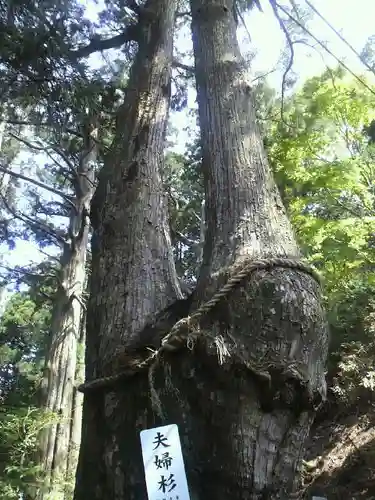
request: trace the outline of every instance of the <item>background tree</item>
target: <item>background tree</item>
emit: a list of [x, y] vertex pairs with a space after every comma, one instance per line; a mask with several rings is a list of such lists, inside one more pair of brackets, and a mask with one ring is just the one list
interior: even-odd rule
[[[67, 483], [71, 483], [75, 473], [80, 441], [81, 410], [82, 402], [75, 389], [78, 356], [82, 357], [83, 339], [81, 334], [84, 303], [83, 294], [85, 290], [87, 248], [90, 228], [89, 215], [91, 199], [95, 189], [95, 173], [97, 162], [97, 118], [88, 116], [82, 130], [83, 144], [72, 144], [65, 175], [62, 170], [59, 175], [71, 178], [74, 194], [71, 200], [68, 234], [63, 244], [57, 290], [55, 295], [48, 351], [46, 357], [44, 382], [42, 388], [42, 404], [46, 409], [59, 415], [59, 422], [44, 429], [41, 441], [41, 461], [44, 471], [48, 478], [45, 483], [47, 495], [52, 489], [56, 498], [58, 489], [62, 486], [61, 499], [66, 495]], [[79, 156], [77, 166], [72, 162], [75, 155]], [[43, 498], [44, 494], [40, 492], [39, 497]], [[81, 151], [74, 151], [78, 146]]]
[[349, 401], [356, 401], [361, 387], [373, 388], [373, 355], [371, 322], [372, 314], [373, 272], [374, 251], [372, 242], [374, 229], [373, 212], [374, 208], [373, 189], [374, 177], [372, 141], [370, 137], [374, 114], [374, 96], [355, 79], [338, 68], [308, 80], [302, 89], [287, 104], [283, 123], [275, 124], [269, 136], [269, 152], [277, 180], [300, 243], [311, 262], [320, 269], [325, 278], [326, 301], [331, 327], [331, 358], [330, 377], [335, 377], [334, 391]]
[[[8, 303], [1, 319], [0, 332], [0, 388], [1, 400], [0, 423], [0, 496], [7, 500], [18, 499], [21, 494], [25, 495], [30, 488], [36, 486], [42, 479], [43, 474], [35, 455], [40, 430], [53, 421], [53, 416], [40, 411], [38, 407], [38, 388], [40, 383], [45, 352], [45, 339], [49, 332], [52, 305], [51, 296], [54, 281], [49, 272], [50, 265], [41, 267], [28, 275], [28, 290], [14, 294]], [[23, 274], [21, 280], [26, 279]]]

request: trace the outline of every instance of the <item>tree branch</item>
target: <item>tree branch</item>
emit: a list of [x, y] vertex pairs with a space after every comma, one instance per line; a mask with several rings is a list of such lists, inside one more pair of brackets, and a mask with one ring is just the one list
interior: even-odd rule
[[[7, 118], [9, 119], [4, 120], [6, 124], [14, 125], [27, 126], [34, 127], [38, 127], [53, 128], [52, 124], [44, 123], [35, 123], [23, 120], [11, 119]], [[69, 134], [73, 135], [77, 137], [82, 138], [82, 133], [81, 135], [78, 131], [68, 128], [64, 128], [63, 131]]]
[[336, 197], [333, 193], [331, 189], [327, 188], [326, 189], [327, 192], [331, 198], [336, 204], [337, 205], [344, 210], [345, 210], [354, 217], [358, 219], [362, 217], [363, 216], [362, 214], [357, 212], [352, 208], [346, 205]]
[[44, 251], [43, 249], [39, 248], [38, 247], [38, 251], [42, 254], [46, 256], [49, 260], [52, 260], [60, 264], [60, 258], [50, 254]]
[[59, 190], [52, 187], [44, 183], [28, 177], [22, 174], [14, 172], [13, 171], [8, 169], [1, 166], [0, 167], [0, 172], [2, 172], [11, 176], [15, 178], [25, 180], [23, 181], [29, 182], [39, 187], [55, 194], [61, 197], [67, 201], [72, 207], [76, 207], [72, 201], [70, 196], [66, 195]]
[[275, 67], [274, 68], [270, 70], [263, 74], [257, 76], [252, 79], [252, 83], [256, 82], [256, 81], [264, 78], [273, 73], [277, 71], [277, 69], [279, 68]]
[[180, 232], [176, 230], [171, 230], [172, 234], [182, 243], [188, 246], [191, 245], [197, 245], [197, 242], [194, 240], [190, 239], [184, 235]]
[[55, 275], [49, 274], [51, 273], [43, 274], [34, 273], [30, 271], [25, 269], [24, 267], [20, 266], [11, 267], [3, 264], [0, 264], [0, 268], [2, 268], [6, 270], [11, 273], [20, 275], [21, 274], [28, 276], [32, 278], [46, 278], [51, 277], [49, 278], [55, 279]]
[[125, 0], [125, 6], [133, 12], [137, 17], [137, 21], [128, 25], [122, 33], [111, 38], [107, 39], [100, 39], [100, 37], [96, 37], [92, 38], [89, 44], [74, 51], [70, 51], [69, 55], [72, 60], [74, 60], [88, 56], [95, 52], [99, 52], [113, 48], [118, 48], [131, 41], [138, 41], [139, 35], [139, 26], [142, 19], [142, 15], [146, 12], [146, 8], [143, 6], [138, 4], [136, 0]]
[[132, 24], [122, 33], [111, 38], [107, 39], [101, 39], [98, 37], [93, 38], [89, 44], [76, 50], [70, 51], [69, 54], [70, 59], [75, 60], [82, 58], [87, 57], [96, 52], [107, 50], [114, 48], [118, 48], [127, 43], [131, 41], [137, 41], [137, 31], [138, 25]]
[[194, 67], [192, 66], [186, 65], [182, 63], [180, 63], [175, 57], [172, 62], [172, 66], [175, 68], [181, 69], [187, 72], [194, 73]]
[[[60, 148], [55, 145], [47, 144], [46, 146], [34, 144], [26, 139], [9, 132], [9, 135], [21, 142], [31, 149], [38, 151], [43, 151], [53, 162], [61, 171], [68, 170], [74, 174], [76, 170], [73, 164], [68, 157]], [[51, 191], [55, 188], [51, 188], [43, 182], [41, 187], [61, 196], [74, 208], [75, 206], [70, 197], [64, 194], [57, 190], [55, 191]], [[61, 157], [67, 165], [68, 169], [64, 168], [48, 150], [50, 149], [57, 155]], [[39, 181], [34, 181], [28, 178], [23, 179], [36, 184]]]
[[73, 173], [74, 172], [74, 168], [71, 164], [67, 165], [70, 167], [68, 169], [65, 167], [59, 162], [57, 160], [47, 149], [45, 152], [48, 157], [60, 171], [60, 172], [64, 172], [63, 174], [66, 179], [67, 175], [65, 175], [65, 171], [70, 169]]
[[343, 37], [339, 31], [335, 29], [333, 25], [323, 16], [309, 0], [305, 0], [306, 3], [320, 18], [339, 38], [342, 42], [346, 44], [349, 48], [358, 58], [367, 69], [375, 75], [375, 73], [374, 68], [369, 65], [353, 46]]
[[125, 2], [125, 6], [131, 10], [139, 17], [141, 13], [141, 6], [137, 4], [136, 0], [126, 0]]
[[[349, 73], [360, 83], [375, 96], [375, 91], [361, 78], [356, 74], [339, 58], [331, 51], [325, 43], [320, 40], [305, 26], [295, 18], [281, 5], [277, 3], [277, 8], [279, 8], [284, 14], [288, 16], [291, 21], [292, 21], [298, 26], [307, 34], [321, 47], [330, 55]], [[270, 0], [270, 1], [275, 3], [275, 0]]]
[[[70, 170], [70, 171], [74, 172], [75, 170], [75, 168], [73, 164], [65, 153], [59, 148], [51, 145], [50, 147], [54, 153], [61, 157], [68, 166]], [[62, 168], [61, 165], [60, 168]]]
[[31, 228], [31, 230], [35, 233], [33, 226], [38, 226], [41, 230], [52, 238], [59, 244], [65, 245], [66, 243], [65, 239], [60, 235], [52, 228], [38, 220], [34, 220], [26, 214], [22, 213], [17, 213], [8, 203], [4, 196], [0, 193], [0, 197], [6, 209], [12, 214], [14, 218], [18, 219]]
[[279, 14], [277, 9], [278, 5], [276, 4], [275, 0], [270, 0], [270, 4], [276, 18], [278, 22], [280, 27], [284, 34], [290, 51], [290, 55], [288, 63], [282, 77], [281, 98], [281, 106], [280, 110], [281, 114], [281, 119], [285, 124], [284, 115], [285, 93], [286, 84], [286, 80], [287, 76], [293, 65], [294, 61], [294, 44], [288, 31], [286, 28], [284, 23]]
[[191, 17], [191, 12], [189, 11], [180, 11], [176, 13], [175, 17], [176, 19], [184, 17]]
[[85, 311], [87, 311], [87, 307], [83, 299], [74, 293], [73, 293], [72, 297], [73, 301], [75, 299], [80, 304], [81, 308]]
[[32, 143], [26, 139], [21, 137], [17, 135], [12, 132], [8, 132], [9, 135], [15, 139], [21, 142], [31, 149], [33, 149], [37, 151], [43, 151], [43, 153], [46, 149], [46, 146], [37, 145]]

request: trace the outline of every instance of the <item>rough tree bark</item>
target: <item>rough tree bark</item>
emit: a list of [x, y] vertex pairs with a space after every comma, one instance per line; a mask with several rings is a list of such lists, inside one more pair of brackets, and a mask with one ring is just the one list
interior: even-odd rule
[[[80, 448], [82, 429], [83, 401], [83, 394], [77, 390], [77, 384], [82, 383], [85, 377], [85, 368], [84, 359], [85, 343], [86, 321], [86, 312], [84, 308], [81, 308], [80, 332], [77, 344], [76, 369], [75, 372], [75, 385], [73, 393], [71, 423], [69, 445], [67, 463], [67, 471], [66, 475], [69, 482], [69, 489], [66, 493], [66, 500], [70, 500], [73, 496], [74, 487]], [[86, 266], [86, 276], [87, 274], [87, 264]], [[87, 285], [83, 288], [86, 289]]]
[[82, 398], [76, 389], [76, 376], [82, 369], [77, 360], [77, 351], [81, 350], [83, 341], [81, 323], [83, 312], [83, 296], [86, 274], [86, 257], [90, 226], [89, 217], [90, 206], [95, 186], [95, 170], [97, 159], [97, 130], [92, 121], [83, 128], [84, 144], [74, 184], [75, 193], [74, 206], [71, 211], [69, 231], [69, 240], [65, 245], [63, 250], [59, 280], [52, 316], [51, 334], [46, 359], [41, 394], [41, 406], [58, 416], [58, 422], [48, 426], [40, 435], [40, 462], [47, 477], [43, 486], [37, 493], [38, 500], [49, 498], [52, 492], [54, 499], [71, 498], [72, 492], [70, 485], [74, 479], [77, 464], [80, 435]]
[[[211, 331], [220, 336], [248, 362], [272, 375], [265, 387], [261, 377], [252, 378], [244, 372], [236, 378], [223, 374], [223, 392], [216, 390], [206, 410], [211, 416], [210, 447], [210, 457], [206, 456], [202, 477], [216, 477], [215, 481], [201, 482], [201, 498], [228, 498], [247, 499], [276, 498], [289, 499], [297, 486], [296, 472], [301, 462], [304, 444], [314, 415], [314, 405], [325, 396], [325, 365], [328, 341], [327, 325], [321, 304], [320, 289], [312, 277], [295, 270], [277, 269], [255, 273], [229, 295]], [[282, 257], [300, 258], [300, 253], [268, 164], [255, 116], [254, 102], [244, 60], [241, 56], [236, 36], [234, 0], [191, 0], [195, 69], [203, 152], [203, 163], [208, 221], [202, 271], [200, 275], [195, 299], [197, 303], [208, 299], [223, 282], [223, 268], [247, 259]], [[301, 398], [304, 386], [285, 369], [294, 365], [298, 366], [311, 398]], [[219, 380], [221, 369], [217, 366], [214, 379]]]
[[[91, 216], [93, 229], [90, 297], [87, 311], [86, 352], [86, 379], [92, 379], [110, 374], [129, 359], [136, 348], [149, 341], [139, 335], [146, 325], [173, 302], [182, 299], [175, 270], [167, 214], [167, 202], [163, 189], [161, 174], [170, 96], [174, 19], [177, 0], [148, 0], [140, 12], [138, 30], [138, 51], [130, 73], [124, 101], [117, 115], [116, 133], [110, 154], [105, 159], [92, 205]], [[140, 459], [138, 430], [144, 428], [143, 421], [127, 420], [130, 393], [121, 390], [117, 392], [88, 394], [84, 400], [82, 440], [75, 493], [75, 500], [117, 500], [127, 498], [145, 498], [144, 480], [139, 478], [139, 462], [136, 476], [128, 465], [132, 451], [136, 445], [136, 461]], [[126, 432], [130, 432], [132, 445], [127, 441]]]
[[[153, 371], [153, 388], [151, 393], [147, 373], [141, 372], [113, 387], [89, 391], [85, 398], [85, 451], [81, 455], [76, 498], [139, 500], [146, 497], [138, 431], [161, 424], [176, 423], [179, 427], [190, 492], [192, 500], [232, 500], [291, 499], [297, 487], [297, 474], [305, 441], [317, 406], [325, 396], [325, 360], [327, 352], [327, 325], [321, 303], [319, 286], [308, 273], [287, 267], [270, 267], [255, 272], [232, 287], [215, 307], [211, 308], [190, 337], [189, 348], [172, 353], [165, 351]], [[292, 230], [270, 171], [255, 118], [253, 98], [237, 42], [232, 0], [191, 0], [193, 33], [200, 122], [202, 133], [207, 228], [202, 268], [197, 289], [185, 305], [193, 310], [212, 297], [234, 271], [226, 267], [236, 264], [236, 270], [252, 259], [286, 258], [295, 262], [300, 255]], [[115, 235], [105, 228], [107, 217], [99, 222], [101, 249], [96, 252], [88, 328], [91, 336], [87, 380], [106, 375], [103, 363], [106, 352], [114, 352], [116, 340], [128, 345], [126, 367], [135, 369], [136, 353], [129, 349], [133, 341], [139, 346], [157, 343], [158, 328], [141, 329], [150, 318], [144, 313], [150, 297], [147, 279], [141, 298], [138, 285], [133, 288], [134, 302], [119, 289], [119, 282], [126, 280], [138, 261], [145, 247], [130, 245], [128, 233], [116, 226]], [[129, 208], [128, 215], [135, 235], [139, 232], [133, 210]], [[112, 211], [119, 222], [125, 220], [112, 197]], [[143, 203], [137, 198], [137, 211]], [[145, 335], [150, 332], [156, 335], [153, 339]], [[112, 365], [111, 374], [119, 368]]]

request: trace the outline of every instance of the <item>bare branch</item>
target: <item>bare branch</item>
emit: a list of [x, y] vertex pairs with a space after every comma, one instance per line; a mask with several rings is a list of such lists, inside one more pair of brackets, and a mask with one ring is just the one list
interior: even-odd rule
[[273, 1], [277, 7], [289, 17], [289, 19], [302, 29], [320, 46], [330, 55], [347, 71], [359, 82], [366, 88], [375, 96], [375, 91], [361, 78], [357, 75], [339, 58], [327, 47], [327, 45], [320, 40], [314, 35], [312, 34], [310, 30], [294, 17], [281, 5], [275, 2], [275, 0], [270, 0], [271, 5]]
[[194, 67], [192, 66], [186, 65], [182, 63], [181, 63], [175, 58], [174, 57], [172, 64], [173, 67], [179, 69], [181, 69], [187, 72], [192, 73], [194, 72]]
[[191, 12], [189, 11], [180, 11], [182, 12], [177, 12], [175, 16], [176, 18], [176, 19], [184, 17], [189, 17], [191, 16]]
[[252, 79], [252, 83], [256, 82], [256, 81], [264, 78], [273, 73], [277, 71], [277, 67], [274, 67], [274, 68], [270, 70], [263, 74], [257, 76]]
[[333, 25], [327, 20], [325, 18], [316, 8], [309, 0], [305, 0], [306, 3], [318, 16], [340, 39], [358, 58], [371, 73], [375, 74], [374, 68], [369, 65], [352, 45], [343, 37], [339, 31], [335, 29]]
[[250, 32], [239, 8], [237, 4], [237, 1], [235, 1], [234, 6], [236, 16], [239, 18], [246, 32], [248, 39], [248, 40], [251, 44], [251, 40], [252, 41]]
[[179, 241], [188, 246], [189, 245], [197, 245], [197, 242], [194, 240], [188, 238], [180, 232], [176, 230], [173, 230], [172, 233]]
[[52, 238], [59, 244], [65, 245], [66, 243], [65, 239], [60, 235], [52, 228], [45, 224], [40, 221], [33, 219], [27, 215], [23, 213], [19, 213], [14, 210], [8, 203], [5, 197], [4, 197], [0, 191], [0, 197], [5, 207], [13, 216], [15, 218], [19, 220], [28, 226], [31, 226], [31, 229], [35, 232], [32, 226], [39, 226], [40, 230], [44, 232]]
[[[53, 128], [51, 124], [47, 123], [39, 123], [31, 122], [23, 120], [9, 119], [9, 118], [4, 122], [11, 125], [17, 125], [35, 127]], [[77, 137], [82, 138], [82, 134], [81, 134], [77, 131], [73, 129], [68, 128], [64, 128], [63, 131], [69, 134], [73, 135]]]
[[[46, 154], [55, 165], [56, 166], [57, 166], [60, 171], [68, 170], [62, 165], [62, 164], [58, 162], [54, 156], [47, 150], [45, 152]], [[69, 168], [68, 171], [70, 168], [69, 166]]]
[[61, 157], [65, 162], [68, 166], [71, 171], [74, 172], [75, 170], [75, 168], [73, 164], [64, 152], [59, 148], [55, 146], [50, 146], [50, 149], [52, 149], [54, 153]]
[[72, 297], [73, 301], [75, 299], [80, 304], [81, 308], [85, 311], [87, 310], [86, 304], [83, 299], [74, 293], [73, 292]]
[[281, 115], [281, 119], [285, 124], [284, 115], [285, 90], [286, 84], [286, 80], [287, 76], [293, 65], [294, 59], [294, 44], [287, 29], [286, 28], [284, 23], [279, 14], [277, 9], [278, 5], [275, 0], [270, 0], [270, 3], [275, 16], [280, 26], [280, 27], [284, 34], [290, 51], [290, 57], [286, 68], [283, 74], [282, 80], [281, 95], [281, 106], [280, 111]]
[[43, 146], [34, 144], [29, 141], [28, 140], [17, 135], [11, 132], [8, 132], [9, 135], [20, 142], [21, 142], [31, 149], [38, 151], [43, 151], [44, 153], [47, 147], [48, 146]]
[[92, 39], [88, 45], [73, 51], [70, 51], [69, 55], [70, 59], [75, 60], [82, 58], [87, 57], [96, 52], [99, 52], [113, 48], [118, 48], [127, 43], [131, 41], [137, 41], [137, 25], [132, 24], [122, 33], [111, 38], [107, 39], [101, 39], [97, 37]]
[[34, 273], [28, 270], [21, 266], [12, 267], [2, 264], [0, 264], [0, 268], [2, 268], [6, 270], [11, 273], [20, 274], [34, 278], [45, 278], [49, 277], [53, 279], [55, 279], [55, 275], [49, 273], [47, 274], [42, 274]]
[[[74, 174], [76, 171], [74, 165], [67, 156], [61, 149], [54, 145], [45, 145], [47, 146], [37, 145], [32, 143], [26, 139], [16, 135], [10, 132], [9, 134], [16, 139], [24, 144], [31, 149], [44, 152], [61, 171], [65, 170], [65, 166], [64, 168], [48, 150], [52, 150], [54, 153], [62, 158], [66, 164], [69, 170]], [[75, 206], [70, 196], [65, 195], [60, 191], [50, 187], [43, 183], [39, 186], [61, 196], [74, 208]], [[38, 185], [38, 181], [34, 181], [28, 178], [23, 179]]]
[[38, 251], [42, 254], [46, 256], [49, 260], [52, 260], [60, 264], [60, 258], [55, 256], [51, 255], [43, 250], [44, 249], [38, 248]]
[[137, 4], [136, 0], [125, 0], [125, 6], [131, 10], [139, 16], [141, 12], [141, 6], [138, 4]]

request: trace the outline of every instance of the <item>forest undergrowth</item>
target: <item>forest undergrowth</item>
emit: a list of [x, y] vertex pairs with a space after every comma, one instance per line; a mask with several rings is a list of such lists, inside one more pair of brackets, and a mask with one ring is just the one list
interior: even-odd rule
[[365, 398], [350, 406], [334, 405], [316, 420], [316, 424], [312, 427], [306, 450], [303, 474], [303, 486], [305, 490], [304, 498], [311, 498], [312, 495], [325, 497], [329, 500], [375, 500], [375, 402]]

